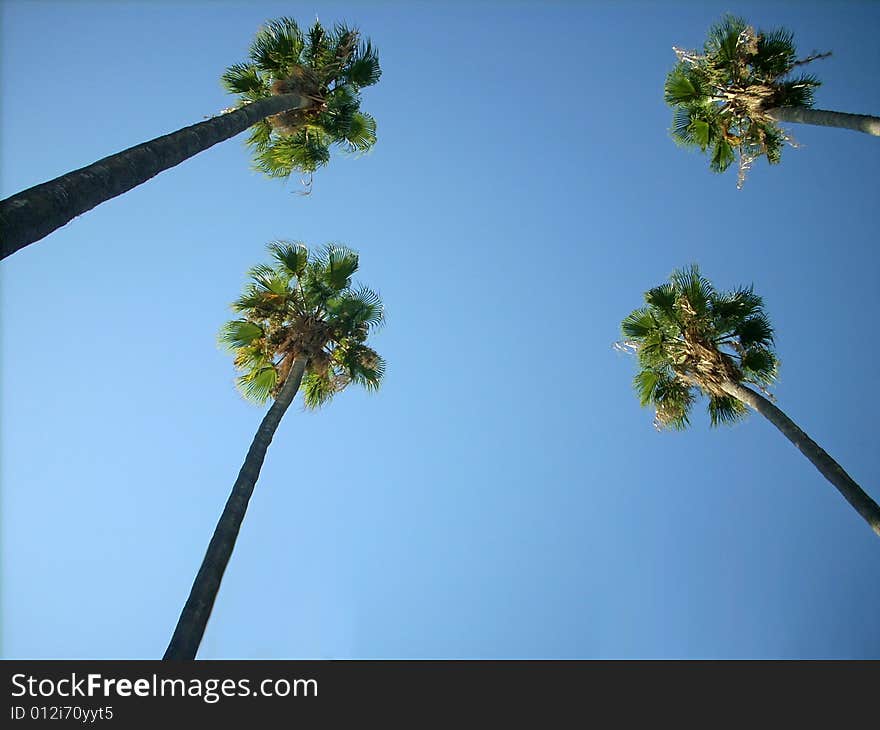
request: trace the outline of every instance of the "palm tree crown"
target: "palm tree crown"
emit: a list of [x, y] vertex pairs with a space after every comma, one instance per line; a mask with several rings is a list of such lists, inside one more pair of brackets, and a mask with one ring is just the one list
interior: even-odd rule
[[231, 93], [238, 94], [241, 105], [274, 95], [297, 92], [310, 102], [304, 107], [274, 115], [255, 124], [247, 142], [253, 148], [256, 168], [272, 177], [287, 177], [295, 171], [309, 174], [329, 162], [331, 145], [335, 144], [350, 152], [365, 152], [376, 142], [376, 122], [370, 115], [360, 111], [360, 89], [376, 83], [381, 73], [377, 54], [369, 40], [361, 40], [359, 31], [340, 24], [328, 31], [317, 21], [304, 33], [292, 19], [284, 17], [269, 22], [258, 32], [251, 45], [248, 62], [231, 65], [222, 76], [222, 84]]
[[634, 379], [634, 387], [643, 406], [652, 405], [656, 410], [655, 424], [658, 428], [667, 427], [683, 430], [689, 423], [689, 412], [699, 390], [708, 397], [708, 410], [713, 425], [735, 421], [747, 415], [747, 406], [721, 388], [724, 383], [751, 383], [763, 390], [775, 380], [778, 361], [773, 349], [773, 330], [763, 309], [763, 300], [748, 287], [725, 293], [717, 292], [709, 281], [702, 277], [697, 266], [693, 265], [688, 269], [675, 270], [669, 281], [645, 293], [646, 306], [633, 311], [622, 321], [623, 347], [636, 352], [640, 369]]
[[303, 387], [305, 405], [312, 408], [320, 406], [353, 381], [371, 390], [378, 388], [385, 369], [384, 360], [365, 343], [369, 332], [383, 323], [383, 307], [378, 294], [363, 286], [353, 288], [351, 278], [358, 267], [358, 255], [344, 246], [330, 244], [310, 256], [304, 244], [280, 241], [269, 244], [273, 265], [258, 265], [249, 272], [251, 280], [243, 294], [231, 307], [243, 316], [226, 323], [221, 330], [220, 341], [233, 352], [235, 365], [242, 373], [235, 382], [246, 399], [261, 403], [278, 394], [296, 360], [304, 360], [306, 364]]
[[740, 18], [728, 16], [711, 28], [702, 53], [674, 48], [679, 62], [666, 78], [665, 101], [675, 109], [671, 133], [674, 140], [686, 147], [696, 147], [710, 155], [710, 169], [722, 173], [739, 157], [739, 187], [751, 163], [762, 155], [772, 164], [779, 163], [783, 145], [788, 139], [769, 112], [780, 107], [810, 108], [813, 104], [813, 91], [821, 82], [812, 75], [790, 76], [796, 68], [829, 55], [825, 52], [798, 60], [791, 32], [783, 28], [767, 32], [757, 31]]

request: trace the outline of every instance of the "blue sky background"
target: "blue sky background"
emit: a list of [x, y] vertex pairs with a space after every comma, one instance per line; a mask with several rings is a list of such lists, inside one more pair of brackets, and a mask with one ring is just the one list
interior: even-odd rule
[[0, 264], [2, 347], [2, 657], [13, 658], [157, 658], [162, 655], [218, 517], [263, 412], [238, 397], [231, 360], [215, 343], [233, 300], [272, 238], [345, 243], [361, 252], [360, 280], [382, 292], [388, 323], [373, 341], [390, 365], [380, 394], [348, 390], [318, 413], [291, 407], [272, 444], [201, 648], [202, 658], [880, 658], [880, 544], [859, 516], [780, 433], [756, 416], [735, 427], [711, 430], [702, 412], [686, 433], [656, 433], [630, 390], [635, 363], [612, 349], [621, 319], [675, 268], [696, 261], [721, 290], [753, 282], [773, 321], [782, 365], [777, 402], [871, 494], [880, 499], [875, 403], [878, 345], [869, 328], [880, 312], [876, 223], [880, 142], [852, 131], [792, 126], [801, 149], [786, 149], [777, 168], [758, 163], [740, 192], [734, 174], [711, 175], [705, 159], [673, 145], [661, 86], [675, 59], [671, 46], [700, 47], [710, 24], [730, 10], [763, 27], [788, 26], [802, 51], [833, 50], [814, 70], [823, 80], [816, 107], [880, 115], [880, 4], [866, 2], [612, 3], [5, 2], [0, 5], [0, 193], [3, 197], [217, 112], [233, 103], [217, 82], [226, 65], [242, 60], [260, 23], [278, 16], [357, 23], [379, 48], [384, 77], [364, 93], [364, 108], [379, 121], [379, 143], [360, 160], [340, 155], [316, 175], [312, 196], [252, 172], [243, 136], [227, 141], [94, 210]]

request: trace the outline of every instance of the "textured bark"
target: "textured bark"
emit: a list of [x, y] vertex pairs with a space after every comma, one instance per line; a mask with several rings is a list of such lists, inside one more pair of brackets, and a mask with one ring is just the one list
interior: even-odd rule
[[768, 116], [776, 121], [842, 128], [862, 132], [876, 136], [880, 136], [880, 117], [800, 107], [778, 107], [765, 112]]
[[261, 422], [210, 542], [206, 553], [163, 659], [167, 660], [194, 659], [198, 650], [216, 598], [224, 572], [232, 554], [236, 540], [268, 448], [282, 417], [288, 408], [299, 387], [304, 372], [306, 361], [298, 358], [294, 364], [278, 396]]
[[307, 106], [310, 102], [295, 92], [259, 100], [235, 110], [141, 144], [102, 159], [90, 165], [20, 192], [0, 202], [0, 259], [5, 258], [25, 246], [41, 239], [79, 215], [110, 199], [126, 192], [164, 171], [226, 139], [233, 137], [264, 118], [284, 111]]
[[751, 407], [766, 418], [788, 438], [843, 496], [868, 523], [874, 532], [880, 537], [880, 506], [847, 474], [845, 470], [776, 406], [763, 396], [747, 387], [729, 382], [722, 385], [726, 393]]

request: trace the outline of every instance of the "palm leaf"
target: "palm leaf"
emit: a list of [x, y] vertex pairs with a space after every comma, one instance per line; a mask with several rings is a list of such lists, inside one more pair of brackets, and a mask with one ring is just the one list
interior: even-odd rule
[[250, 56], [257, 66], [277, 79], [283, 78], [289, 75], [293, 66], [299, 63], [303, 48], [303, 40], [302, 33], [295, 21], [287, 17], [283, 17], [276, 20], [269, 21], [257, 33], [251, 45]]
[[768, 348], [755, 347], [747, 351], [741, 359], [740, 364], [746, 378], [750, 381], [762, 386], [771, 385], [777, 377], [778, 365], [778, 360], [775, 354]]
[[268, 246], [269, 251], [278, 264], [283, 267], [286, 272], [291, 278], [301, 276], [308, 262], [308, 250], [305, 245], [299, 242], [273, 241]]
[[219, 339], [221, 343], [230, 349], [242, 348], [251, 344], [256, 340], [264, 336], [264, 330], [259, 325], [247, 320], [233, 320], [224, 324], [220, 332]]
[[245, 398], [259, 404], [265, 403], [273, 392], [277, 383], [277, 371], [273, 365], [266, 366], [252, 370], [237, 378], [236, 382], [240, 391]]
[[356, 54], [343, 72], [345, 81], [359, 88], [365, 87], [377, 83], [381, 75], [381, 70], [377, 53], [369, 40], [359, 46]]
[[714, 172], [721, 173], [727, 170], [734, 161], [735, 157], [733, 147], [726, 139], [720, 138], [715, 141], [712, 150], [712, 154], [710, 162], [710, 169]]
[[230, 93], [242, 95], [251, 100], [266, 97], [271, 94], [271, 90], [259, 72], [258, 68], [253, 64], [240, 64], [232, 64], [221, 76], [221, 82], [225, 89]]
[[322, 252], [320, 259], [324, 264], [323, 280], [335, 292], [341, 291], [349, 286], [351, 276], [357, 271], [359, 263], [358, 255], [347, 247], [336, 244], [329, 244]]
[[352, 117], [349, 124], [348, 129], [340, 141], [340, 142], [349, 152], [365, 152], [371, 148], [377, 141], [377, 128], [375, 120], [370, 115], [360, 112], [356, 112]]
[[337, 392], [332, 375], [332, 371], [328, 370], [322, 373], [313, 371], [309, 371], [303, 379], [302, 383], [304, 403], [309, 409], [316, 409], [328, 402]]
[[710, 396], [708, 402], [708, 410], [712, 427], [724, 424], [732, 424], [744, 418], [748, 415], [748, 411], [745, 405], [734, 397], [726, 396]]

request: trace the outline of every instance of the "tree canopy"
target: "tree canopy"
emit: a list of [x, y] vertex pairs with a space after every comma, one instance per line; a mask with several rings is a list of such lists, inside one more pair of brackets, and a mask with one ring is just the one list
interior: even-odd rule
[[776, 379], [778, 360], [773, 348], [773, 329], [763, 309], [763, 301], [750, 287], [737, 289], [731, 292], [718, 292], [695, 265], [674, 271], [668, 282], [651, 289], [644, 294], [646, 306], [633, 311], [622, 321], [623, 347], [636, 353], [640, 367], [633, 384], [642, 406], [653, 406], [656, 412], [655, 426], [682, 429], [689, 425], [689, 413], [700, 391], [708, 397], [708, 409], [712, 425], [737, 421], [747, 415], [747, 406], [721, 389], [723, 382], [750, 383], [763, 390]]
[[339, 24], [328, 30], [317, 21], [304, 33], [291, 18], [283, 17], [268, 22], [258, 31], [251, 45], [248, 61], [230, 66], [222, 76], [222, 83], [229, 92], [238, 95], [240, 105], [276, 94], [299, 93], [311, 102], [305, 107], [275, 115], [255, 124], [247, 140], [253, 151], [256, 169], [271, 177], [288, 177], [294, 172], [309, 174], [329, 162], [331, 145], [355, 153], [368, 151], [376, 143], [376, 123], [372, 116], [360, 110], [360, 89], [377, 83], [381, 74], [377, 52], [368, 39], [362, 39], [358, 29]]
[[385, 371], [385, 362], [366, 342], [369, 333], [382, 324], [385, 312], [379, 295], [365, 286], [352, 284], [352, 275], [358, 270], [359, 258], [355, 252], [339, 244], [329, 244], [311, 254], [300, 242], [275, 241], [268, 246], [273, 260], [272, 265], [260, 264], [249, 271], [250, 282], [232, 308], [242, 316], [226, 323], [220, 331], [220, 342], [233, 353], [235, 366], [241, 373], [235, 382], [246, 399], [260, 404], [277, 395], [296, 359], [306, 359], [306, 369], [302, 384], [305, 404], [311, 408], [319, 407], [354, 381], [371, 391], [377, 389]]

